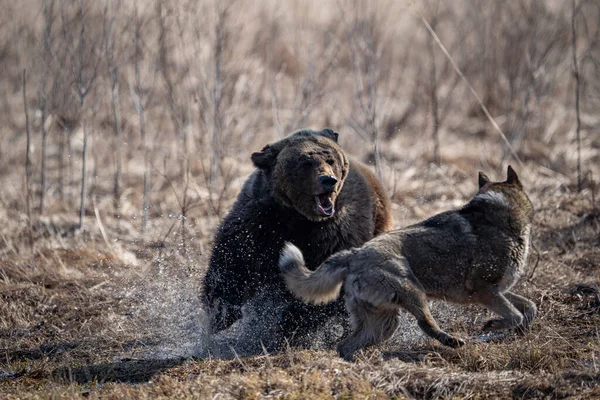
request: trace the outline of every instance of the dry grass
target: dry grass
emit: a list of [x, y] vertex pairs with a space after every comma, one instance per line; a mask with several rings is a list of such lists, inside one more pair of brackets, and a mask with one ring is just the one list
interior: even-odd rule
[[[571, 3], [557, 1], [469, 2], [304, 2], [183, 1], [160, 6], [152, 0], [139, 1], [137, 15], [132, 2], [85, 2], [83, 34], [78, 2], [44, 1], [0, 2], [4, 17], [0, 22], [0, 230], [0, 398], [431, 398], [600, 398], [600, 155], [599, 6], [593, 1], [576, 2], [581, 89], [582, 191], [577, 191], [574, 91], [571, 69]], [[435, 31], [525, 164], [519, 172], [535, 206], [534, 255], [517, 290], [535, 301], [541, 313], [528, 334], [484, 336], [477, 332], [489, 315], [479, 308], [434, 303], [433, 311], [442, 326], [467, 338], [469, 343], [458, 351], [442, 347], [424, 337], [408, 315], [392, 341], [362, 354], [356, 363], [342, 362], [332, 351], [289, 349], [278, 354], [220, 360], [193, 358], [205, 350], [207, 339], [198, 295], [216, 227], [252, 169], [248, 153], [300, 126], [331, 126], [340, 132], [342, 148], [374, 165], [390, 191], [396, 226], [403, 226], [462, 203], [475, 192], [478, 169], [497, 179], [514, 158], [441, 51], [427, 52], [427, 34], [420, 17], [435, 22]], [[25, 171], [26, 137], [20, 78], [25, 67], [32, 134], [30, 192], [34, 215], [28, 220]], [[89, 130], [84, 230], [77, 230], [84, 118]], [[45, 206], [40, 211], [43, 125], [48, 133]], [[433, 127], [430, 65], [436, 78], [437, 130]], [[117, 156], [121, 162], [118, 199], [113, 198]], [[432, 131], [439, 135], [439, 164], [434, 163]], [[81, 90], [89, 84], [84, 106], [80, 106]], [[112, 91], [110, 71], [116, 71], [116, 91]], [[29, 222], [34, 242], [29, 246]], [[115, 103], [119, 130], [115, 130]]]

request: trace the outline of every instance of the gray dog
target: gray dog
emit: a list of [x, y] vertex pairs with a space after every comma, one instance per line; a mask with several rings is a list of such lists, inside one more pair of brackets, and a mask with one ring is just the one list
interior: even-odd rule
[[436, 215], [420, 223], [380, 235], [359, 248], [342, 251], [331, 256], [314, 271], [307, 269], [301, 251], [289, 242], [283, 250], [279, 263], [289, 290], [305, 302], [326, 303], [338, 298], [342, 284], [353, 333], [338, 345], [338, 353], [349, 361], [357, 350], [379, 343], [391, 337], [399, 325], [398, 308], [403, 307], [415, 316], [421, 329], [431, 337], [448, 346], [459, 347], [465, 342], [441, 330], [431, 315], [427, 302], [427, 296], [459, 303], [480, 303], [503, 318], [488, 321], [482, 328], [486, 331], [513, 328], [525, 330], [536, 316], [537, 308], [533, 302], [510, 291], [525, 268], [529, 248], [532, 217], [532, 206], [515, 171], [509, 165], [506, 182], [493, 182], [483, 173], [479, 173], [479, 192], [461, 208]]

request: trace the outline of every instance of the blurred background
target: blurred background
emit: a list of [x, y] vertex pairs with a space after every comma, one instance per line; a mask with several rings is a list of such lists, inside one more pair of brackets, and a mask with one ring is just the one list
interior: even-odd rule
[[[478, 169], [497, 174], [510, 161], [533, 184], [550, 177], [561, 190], [589, 189], [598, 178], [600, 135], [600, 4], [595, 1], [455, 1], [376, 1], [255, 1], [84, 1], [57, 0], [4, 2], [0, 36], [0, 114], [0, 171], [2, 220], [32, 221], [35, 236], [42, 228], [36, 225], [60, 215], [78, 228], [95, 224], [94, 207], [102, 213], [107, 230], [119, 222], [119, 232], [146, 235], [154, 221], [172, 213], [207, 219], [207, 229], [189, 226], [195, 235], [209, 234], [216, 220], [224, 214], [250, 169], [249, 153], [301, 127], [332, 127], [341, 133], [341, 145], [351, 154], [372, 164], [398, 203], [421, 197], [441, 198], [437, 190], [424, 190], [423, 174], [467, 178], [471, 184]], [[473, 88], [503, 133], [494, 128], [458, 71]], [[440, 47], [441, 43], [455, 62], [454, 67]], [[445, 196], [464, 197], [454, 189]], [[438, 35], [438, 43], [423, 21]]]

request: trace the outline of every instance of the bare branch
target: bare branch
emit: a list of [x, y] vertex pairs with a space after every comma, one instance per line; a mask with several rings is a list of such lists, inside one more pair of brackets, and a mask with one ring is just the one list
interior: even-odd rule
[[576, 4], [575, 0], [572, 0], [571, 28], [572, 38], [572, 52], [573, 72], [573, 76], [575, 80], [575, 101], [576, 123], [577, 156], [577, 189], [580, 193], [582, 189], [581, 164], [581, 136], [580, 129], [581, 131], [580, 110], [580, 76], [577, 57], [577, 42], [576, 19]]
[[496, 131], [502, 138], [509, 149], [514, 159], [519, 163], [520, 167], [524, 169], [525, 166], [510, 143], [501, 129], [490, 114], [489, 111], [478, 94], [468, 81], [442, 43], [435, 32], [425, 18], [423, 16], [421, 19], [423, 23], [449, 61], [456, 72], [461, 78], [472, 94], [476, 99], [480, 107]]
[[29, 117], [27, 98], [26, 85], [27, 78], [25, 69], [23, 69], [22, 76], [22, 85], [23, 99], [25, 118], [26, 136], [27, 134], [26, 147], [25, 180], [26, 182], [26, 208], [28, 220], [28, 239], [30, 248], [34, 247], [33, 246], [32, 222], [31, 203], [31, 190], [30, 186], [31, 164], [31, 135]]
[[88, 133], [87, 122], [85, 116], [82, 123], [84, 136], [83, 141], [82, 157], [81, 178], [80, 205], [79, 210], [79, 221], [78, 230], [80, 231], [83, 229], [85, 212], [85, 204], [87, 184], [87, 153]]

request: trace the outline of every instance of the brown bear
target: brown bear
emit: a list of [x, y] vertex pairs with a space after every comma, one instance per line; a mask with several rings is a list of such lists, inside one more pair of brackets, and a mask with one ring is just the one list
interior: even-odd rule
[[311, 334], [321, 327], [332, 316], [346, 315], [343, 300], [324, 306], [307, 305], [294, 298], [287, 289], [278, 268], [278, 259], [285, 242], [291, 242], [301, 250], [305, 257], [308, 268], [316, 268], [329, 256], [341, 250], [360, 246], [375, 236], [392, 228], [390, 202], [383, 186], [366, 166], [348, 158], [337, 143], [338, 133], [326, 128], [320, 131], [300, 130], [279, 141], [269, 144], [250, 157], [257, 168], [246, 181], [235, 203], [217, 230], [209, 266], [204, 282], [204, 300], [211, 318], [211, 332], [217, 332], [226, 329], [242, 316], [241, 307], [259, 293], [269, 293], [285, 305], [280, 308], [277, 325], [268, 333], [280, 338], [270, 343], [281, 343], [284, 338], [293, 344], [307, 344]]

